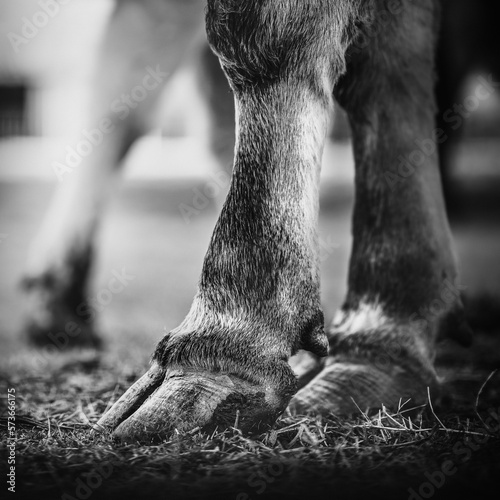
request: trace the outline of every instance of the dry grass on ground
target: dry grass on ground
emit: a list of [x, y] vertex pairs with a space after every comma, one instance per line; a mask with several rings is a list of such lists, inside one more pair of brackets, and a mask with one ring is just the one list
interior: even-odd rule
[[[16, 388], [16, 498], [92, 499], [103, 498], [229, 498], [240, 500], [255, 498], [410, 498], [413, 490], [421, 498], [458, 492], [483, 499], [480, 492], [500, 476], [500, 407], [481, 403], [478, 411], [438, 415], [439, 409], [427, 410], [418, 418], [409, 418], [405, 405], [397, 414], [384, 411], [371, 417], [362, 414], [350, 420], [284, 415], [272, 430], [252, 438], [245, 437], [236, 429], [204, 436], [197, 430], [187, 434], [174, 434], [170, 440], [154, 446], [144, 446], [115, 443], [107, 436], [92, 434], [89, 427], [141, 372], [118, 372], [97, 356], [73, 356], [70, 360], [45, 367], [44, 373], [21, 373], [1, 376], [3, 396], [8, 386]], [[478, 402], [488, 393], [488, 386], [496, 376], [484, 381]], [[0, 420], [2, 436], [7, 436], [5, 414]], [[2, 459], [2, 476], [5, 477], [6, 459]], [[2, 438], [2, 454], [7, 451]]]

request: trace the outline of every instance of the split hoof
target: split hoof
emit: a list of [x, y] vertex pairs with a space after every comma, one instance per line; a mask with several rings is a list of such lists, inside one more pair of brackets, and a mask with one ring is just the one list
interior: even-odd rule
[[295, 395], [290, 402], [289, 409], [295, 413], [333, 414], [337, 416], [347, 416], [364, 412], [370, 413], [383, 407], [396, 411], [404, 404], [403, 410], [415, 409], [418, 413], [426, 403], [428, 398], [428, 388], [431, 387], [431, 394], [435, 394], [437, 383], [433, 373], [425, 376], [411, 372], [397, 365], [393, 365], [382, 370], [366, 362], [360, 361], [342, 361], [330, 358], [321, 372]]
[[216, 429], [223, 430], [235, 426], [245, 432], [259, 431], [271, 426], [286, 407], [291, 395], [281, 395], [269, 385], [251, 383], [233, 374], [213, 373], [193, 369], [175, 368], [164, 369], [155, 363], [150, 370], [133, 385], [128, 390], [97, 423], [97, 429], [111, 431], [114, 437], [124, 441], [150, 443], [167, 438], [175, 429], [186, 432], [196, 428], [209, 432]]

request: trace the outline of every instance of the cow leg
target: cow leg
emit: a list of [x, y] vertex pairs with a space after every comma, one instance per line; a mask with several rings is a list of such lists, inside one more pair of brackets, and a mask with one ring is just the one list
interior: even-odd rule
[[417, 2], [404, 1], [392, 3], [393, 12], [386, 10], [371, 13], [372, 22], [381, 23], [382, 30], [366, 32], [367, 44], [361, 43], [362, 37], [350, 50], [347, 72], [336, 87], [336, 96], [348, 112], [353, 132], [356, 173], [356, 195], [353, 219], [353, 243], [349, 269], [347, 298], [329, 330], [330, 352], [323, 370], [293, 398], [291, 408], [301, 411], [330, 412], [345, 414], [382, 406], [397, 408], [400, 400], [412, 399], [411, 407], [426, 402], [428, 386], [436, 396], [436, 375], [433, 365], [435, 346], [438, 335], [448, 333], [456, 337], [467, 335], [459, 295], [462, 288], [457, 280], [457, 268], [452, 247], [452, 240], [445, 211], [439, 174], [435, 127], [435, 105], [433, 91], [433, 55], [437, 15], [435, 1]]
[[220, 167], [229, 174], [232, 168], [233, 162], [235, 138], [235, 117], [234, 102], [228, 82], [218, 59], [207, 43], [202, 49], [200, 55], [200, 63], [198, 66], [199, 79], [203, 95], [207, 103], [211, 118], [209, 134], [209, 144], [213, 154], [217, 159]]
[[296, 388], [296, 378], [286, 360], [301, 348], [323, 356], [328, 352], [319, 295], [317, 227], [319, 169], [332, 103], [332, 94], [336, 78], [343, 70], [343, 54], [356, 16], [349, 2], [326, 2], [307, 0], [243, 2], [232, 0], [209, 0], [207, 18], [209, 41], [221, 60], [235, 95], [236, 109], [236, 142], [233, 175], [227, 199], [218, 220], [206, 255], [198, 288], [191, 310], [182, 324], [163, 338], [156, 349], [151, 370], [131, 387], [99, 422], [98, 426], [115, 431], [115, 435], [128, 440], [148, 440], [164, 436], [176, 427], [181, 430], [224, 428], [236, 424], [245, 431], [273, 421], [285, 408]]
[[79, 165], [72, 170], [61, 167], [58, 171], [61, 184], [30, 251], [30, 256], [23, 282], [29, 302], [27, 331], [31, 341], [38, 345], [53, 344], [60, 348], [99, 345], [101, 339], [94, 333], [93, 322], [95, 312], [86, 302], [89, 273], [92, 264], [94, 239], [103, 210], [115, 183], [121, 161], [136, 138], [145, 132], [150, 124], [149, 120], [164, 84], [201, 28], [202, 4], [200, 0], [169, 2], [161, 0], [119, 2], [111, 18], [95, 70], [94, 92], [88, 121], [81, 130], [91, 132], [78, 137], [72, 147], [78, 151], [78, 145], [97, 143]]

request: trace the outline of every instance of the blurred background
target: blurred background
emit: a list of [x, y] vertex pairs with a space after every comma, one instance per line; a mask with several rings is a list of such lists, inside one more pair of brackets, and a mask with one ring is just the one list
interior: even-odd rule
[[[149, 132], [137, 140], [126, 156], [123, 179], [106, 212], [98, 237], [96, 265], [92, 272], [91, 291], [104, 288], [115, 270], [124, 268], [135, 278], [100, 311], [98, 326], [107, 348], [122, 359], [133, 359], [135, 363], [144, 363], [160, 336], [181, 322], [189, 307], [224, 190], [208, 198], [208, 205], [187, 220], [181, 207], [192, 206], [196, 193], [203, 190], [219, 167], [207, 140], [211, 126], [198, 72], [200, 44], [194, 44], [174, 74], [170, 76], [152, 118]], [[53, 16], [43, 16], [45, 2], [38, 0], [15, 0], [0, 3], [0, 245], [0, 361], [4, 368], [30, 363], [32, 354], [22, 337], [24, 311], [19, 282], [31, 242], [59, 183], [53, 164], [64, 159], [67, 146], [82, 129], [92, 97], [92, 70], [115, 3], [110, 0], [75, 0], [58, 3]], [[498, 366], [498, 360], [492, 358], [491, 346], [497, 342], [500, 318], [497, 302], [500, 292], [500, 87], [493, 86], [489, 96], [464, 117], [459, 136], [447, 149], [446, 182], [454, 201], [450, 212], [472, 324], [486, 339], [473, 356], [490, 359], [488, 366]], [[323, 305], [329, 322], [344, 296], [350, 244], [350, 221], [353, 199], [353, 164], [348, 123], [342, 111], [337, 108], [324, 158], [320, 225]], [[487, 66], [479, 64], [458, 80], [451, 102], [461, 104], [474, 93], [480, 77], [487, 78], [492, 73]], [[470, 359], [471, 351], [458, 348], [452, 356]]]

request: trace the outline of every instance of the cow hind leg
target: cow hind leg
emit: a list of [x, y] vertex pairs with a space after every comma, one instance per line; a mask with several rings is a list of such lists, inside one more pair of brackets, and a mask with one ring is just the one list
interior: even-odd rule
[[383, 406], [394, 408], [410, 399], [405, 408], [419, 406], [427, 401], [427, 388], [436, 396], [437, 378], [433, 363], [436, 342], [439, 335], [449, 335], [463, 341], [467, 340], [470, 331], [464, 321], [452, 241], [444, 206], [439, 174], [437, 144], [440, 138], [434, 122], [435, 108], [433, 90], [433, 46], [437, 21], [436, 2], [430, 0], [419, 2], [370, 2], [377, 9], [369, 13], [370, 22], [348, 52], [349, 63], [335, 90], [337, 98], [347, 111], [352, 125], [356, 168], [352, 252], [350, 260], [347, 298], [329, 330], [330, 353], [321, 372], [293, 398], [291, 408], [300, 411], [346, 414]]

